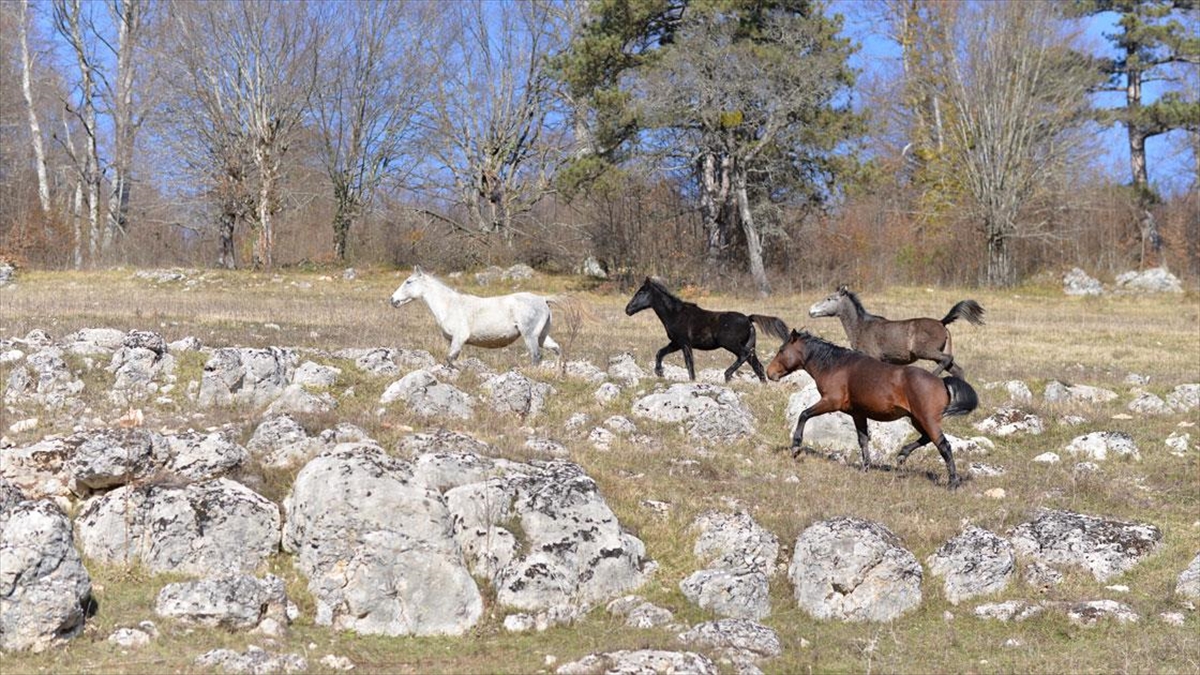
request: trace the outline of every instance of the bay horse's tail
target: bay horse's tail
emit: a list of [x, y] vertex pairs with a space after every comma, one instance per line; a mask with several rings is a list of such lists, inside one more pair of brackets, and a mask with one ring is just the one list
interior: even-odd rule
[[975, 325], [984, 325], [983, 316], [985, 311], [976, 301], [968, 299], [961, 301], [954, 305], [944, 318], [940, 321], [944, 325], [948, 325], [958, 319], [962, 318]]
[[776, 337], [785, 342], [790, 338], [790, 330], [784, 321], [777, 317], [762, 315], [750, 315], [749, 317], [752, 322], [756, 324], [765, 332]]
[[970, 384], [963, 379], [955, 376], [950, 376], [943, 379], [944, 384], [950, 397], [950, 401], [942, 413], [943, 417], [962, 415], [968, 414], [976, 409], [979, 403], [977, 393]]

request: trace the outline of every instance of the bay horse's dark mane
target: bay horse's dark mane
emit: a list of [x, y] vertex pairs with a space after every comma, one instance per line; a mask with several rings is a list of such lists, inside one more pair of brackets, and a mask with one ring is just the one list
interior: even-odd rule
[[806, 366], [810, 365], [820, 370], [836, 366], [859, 352], [839, 346], [806, 331], [798, 331], [796, 337], [804, 341], [806, 348], [806, 352], [804, 361]]
[[668, 306], [668, 309], [672, 311], [678, 311], [688, 304], [693, 304], [684, 301], [672, 293], [659, 280], [652, 278], [647, 278], [647, 283], [656, 291], [663, 296]]

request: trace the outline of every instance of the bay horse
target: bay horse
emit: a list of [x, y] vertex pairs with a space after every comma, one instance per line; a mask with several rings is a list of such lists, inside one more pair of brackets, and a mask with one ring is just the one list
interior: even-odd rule
[[549, 306], [555, 299], [524, 292], [492, 297], [482, 297], [458, 292], [416, 266], [412, 274], [396, 290], [391, 297], [391, 304], [398, 308], [415, 299], [422, 299], [433, 315], [443, 335], [450, 342], [446, 362], [450, 366], [466, 344], [492, 349], [503, 347], [523, 338], [533, 365], [540, 363], [542, 346], [561, 356], [561, 348], [549, 335], [551, 323], [551, 312]]
[[908, 365], [920, 359], [935, 361], [939, 364], [932, 374], [939, 375], [944, 369], [961, 378], [964, 370], [954, 362], [952, 340], [947, 326], [961, 317], [974, 325], [983, 325], [984, 309], [974, 300], [963, 300], [954, 305], [941, 321], [931, 318], [918, 318], [893, 321], [866, 311], [855, 293], [842, 284], [832, 295], [811, 306], [808, 314], [812, 317], [838, 316], [852, 347], [882, 361], [899, 365]]
[[657, 280], [647, 277], [642, 285], [625, 307], [625, 313], [630, 316], [651, 307], [665, 328], [670, 342], [657, 352], [654, 372], [659, 378], [663, 376], [662, 361], [667, 354], [682, 350], [690, 380], [695, 380], [693, 349], [710, 350], [722, 348], [735, 354], [737, 359], [723, 374], [727, 383], [742, 364], [748, 362], [760, 380], [765, 382], [764, 369], [756, 354], [756, 324], [769, 334], [784, 340], [788, 338], [788, 326], [778, 317], [759, 315], [747, 315], [737, 312], [704, 310], [694, 303], [684, 301], [672, 294]]
[[793, 332], [768, 366], [767, 375], [773, 382], [801, 367], [813, 377], [821, 399], [801, 413], [792, 436], [792, 457], [796, 457], [803, 448], [804, 425], [810, 418], [832, 412], [844, 412], [853, 418], [861, 451], [864, 471], [870, 466], [868, 420], [891, 421], [907, 417], [920, 436], [900, 449], [897, 462], [900, 466], [914, 450], [933, 440], [947, 466], [949, 475], [949, 487], [953, 489], [960, 484], [950, 445], [941, 429], [942, 417], [968, 414], [978, 407], [978, 397], [971, 385], [957, 376], [940, 378], [923, 369], [886, 363], [860, 352], [840, 347], [806, 332]]

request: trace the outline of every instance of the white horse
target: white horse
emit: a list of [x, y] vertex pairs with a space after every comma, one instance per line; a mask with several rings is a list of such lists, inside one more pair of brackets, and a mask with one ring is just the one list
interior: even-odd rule
[[466, 344], [489, 348], [505, 347], [522, 336], [534, 365], [540, 363], [542, 346], [561, 356], [561, 347], [548, 335], [551, 323], [550, 299], [526, 292], [493, 297], [480, 297], [456, 291], [417, 266], [412, 274], [396, 290], [391, 297], [391, 304], [397, 308], [419, 297], [425, 302], [450, 345], [446, 364], [451, 364]]

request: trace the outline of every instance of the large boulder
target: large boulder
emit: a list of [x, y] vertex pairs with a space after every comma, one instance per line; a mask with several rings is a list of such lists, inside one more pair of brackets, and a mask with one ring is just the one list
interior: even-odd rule
[[423, 417], [437, 416], [464, 419], [470, 419], [474, 413], [472, 397], [452, 385], [439, 382], [431, 372], [422, 369], [414, 371], [389, 385], [380, 397], [380, 404], [385, 405], [398, 401], [405, 403], [411, 411]]
[[205, 432], [188, 431], [166, 437], [170, 458], [165, 469], [174, 476], [193, 481], [199, 481], [217, 477], [238, 468], [250, 458], [248, 450], [234, 441], [229, 429]]
[[1103, 284], [1096, 279], [1090, 276], [1083, 270], [1077, 267], [1065, 272], [1063, 280], [1064, 291], [1066, 295], [1075, 296], [1093, 296], [1102, 295], [1104, 292]]
[[624, 530], [599, 492], [598, 486], [577, 464], [552, 459], [521, 464], [495, 461], [488, 479], [459, 485], [446, 492], [446, 499], [455, 518], [455, 533], [476, 573], [492, 578], [499, 605], [564, 620], [642, 585], [654, 566], [646, 557], [644, 543]]
[[1015, 566], [1015, 556], [1011, 543], [989, 531], [976, 527], [969, 527], [965, 531], [945, 543], [927, 561], [931, 574], [945, 578], [943, 586], [947, 599], [954, 605], [977, 596], [1000, 591], [1007, 587], [1014, 574]]
[[745, 619], [762, 619], [770, 614], [769, 591], [769, 578], [774, 572], [775, 561], [779, 551], [778, 538], [755, 522], [749, 514], [744, 512], [731, 513], [710, 511], [700, 515], [692, 526], [701, 533], [693, 548], [693, 554], [708, 567], [692, 574], [680, 582], [680, 589], [690, 601], [721, 616]]
[[267, 417], [257, 426], [246, 446], [247, 450], [265, 466], [277, 468], [301, 464], [325, 449], [327, 445], [322, 438], [310, 436], [295, 418], [289, 414], [280, 414]]
[[90, 578], [75, 547], [69, 518], [54, 504], [47, 500], [12, 502], [7, 498], [0, 505], [0, 649], [41, 651], [57, 641], [75, 636], [82, 630], [91, 594]]
[[1154, 525], [1125, 522], [1065, 511], [1047, 510], [1034, 519], [1017, 526], [1010, 534], [1009, 538], [1018, 556], [1026, 557], [1039, 564], [1050, 567], [1067, 566], [1085, 568], [1099, 581], [1105, 581], [1128, 570], [1160, 547], [1162, 540], [1162, 532]]
[[453, 519], [440, 493], [415, 480], [410, 463], [388, 455], [375, 444], [341, 444], [317, 456], [300, 471], [285, 502], [287, 525], [284, 532], [284, 549], [298, 554], [298, 567], [305, 575], [316, 603], [316, 623], [365, 634], [402, 635], [459, 635], [472, 628], [482, 615], [483, 600], [465, 564], [453, 532]]
[[816, 618], [849, 621], [890, 621], [917, 607], [921, 601], [922, 568], [914, 555], [903, 547], [897, 537], [883, 525], [855, 518], [841, 517], [812, 524], [797, 539], [788, 575], [794, 586], [794, 596], [799, 606]]
[[703, 675], [717, 675], [721, 671], [708, 657], [692, 652], [680, 652], [646, 649], [648, 650], [623, 650], [612, 652], [591, 654], [571, 663], [564, 664], [555, 671], [558, 675], [668, 675], [674, 674]]
[[779, 657], [783, 652], [782, 645], [776, 632], [767, 626], [745, 619], [723, 619], [699, 624], [679, 635], [678, 638], [684, 645], [717, 651], [733, 662], [741, 673], [757, 671], [757, 667], [753, 665], [758, 660]]
[[1004, 406], [999, 408], [990, 416], [974, 424], [975, 428], [979, 431], [997, 436], [1006, 436], [1018, 434], [1040, 435], [1044, 430], [1044, 422], [1037, 416], [1014, 407]]
[[111, 428], [91, 432], [67, 460], [65, 469], [70, 479], [71, 488], [78, 494], [117, 487], [151, 475], [167, 462], [171, 449], [166, 439], [159, 433], [142, 428]]
[[1177, 385], [1167, 396], [1166, 403], [1173, 409], [1179, 412], [1187, 412], [1200, 408], [1200, 384], [1193, 383]]
[[1109, 402], [1118, 398], [1117, 394], [1110, 390], [1089, 385], [1069, 384], [1054, 380], [1046, 384], [1043, 393], [1043, 400], [1048, 403], [1075, 404], [1100, 404]]
[[755, 433], [755, 421], [753, 415], [737, 393], [726, 387], [709, 384], [674, 384], [668, 388], [638, 399], [632, 406], [632, 415], [664, 423], [682, 423], [691, 437], [706, 441], [727, 440], [745, 437]]
[[491, 409], [500, 413], [512, 413], [522, 417], [534, 417], [544, 409], [548, 397], [556, 391], [548, 384], [530, 379], [515, 371], [510, 371], [505, 373], [491, 377], [484, 381], [482, 388], [488, 395], [487, 401]]
[[1187, 568], [1178, 575], [1175, 590], [1176, 593], [1186, 598], [1196, 599], [1200, 599], [1200, 552], [1193, 559]]
[[108, 355], [121, 347], [125, 337], [125, 332], [110, 328], [84, 328], [65, 336], [61, 341], [65, 349], [70, 353], [87, 356], [92, 355]]
[[291, 350], [270, 347], [265, 349], [243, 348], [221, 348], [214, 351], [205, 365], [198, 400], [199, 405], [203, 407], [241, 405], [257, 407], [270, 403], [281, 395], [292, 379], [296, 366], [297, 354]]
[[63, 358], [63, 351], [56, 347], [46, 347], [29, 355], [23, 363], [13, 368], [10, 373], [4, 396], [4, 404], [9, 405], [19, 405], [29, 402], [49, 408], [73, 407], [78, 396], [85, 388], [85, 383], [74, 375]]
[[250, 573], [278, 550], [280, 538], [280, 513], [276, 505], [245, 486], [224, 478], [199, 483], [127, 485], [87, 501], [76, 520], [76, 530], [85, 555], [103, 562], [125, 564], [137, 561], [153, 572], [171, 572], [198, 576], [234, 572]]
[[1118, 275], [1115, 280], [1117, 290], [1128, 292], [1161, 293], [1182, 293], [1183, 289], [1180, 280], [1163, 266], [1138, 272], [1130, 271]]
[[160, 388], [160, 381], [166, 385], [175, 381], [175, 359], [168, 351], [167, 343], [159, 334], [147, 331], [132, 331], [124, 337], [122, 344], [114, 353], [107, 370], [114, 375], [114, 382], [109, 393], [110, 399], [122, 406], [157, 393]]
[[0, 453], [0, 477], [21, 489], [28, 498], [37, 499], [48, 497], [63, 500], [72, 496], [65, 468], [80, 441], [75, 437], [66, 438], [48, 437], [31, 445], [4, 449]]
[[1141, 459], [1139, 451], [1131, 436], [1123, 432], [1100, 431], [1087, 434], [1075, 438], [1066, 446], [1066, 451], [1073, 456], [1081, 456], [1086, 460], [1103, 461], [1112, 456], [1137, 460]]
[[265, 619], [271, 619], [283, 626], [290, 622], [288, 610], [289, 601], [283, 579], [270, 574], [261, 579], [245, 574], [235, 574], [192, 581], [167, 584], [158, 594], [154, 610], [159, 616], [193, 624], [237, 630], [256, 629]]

